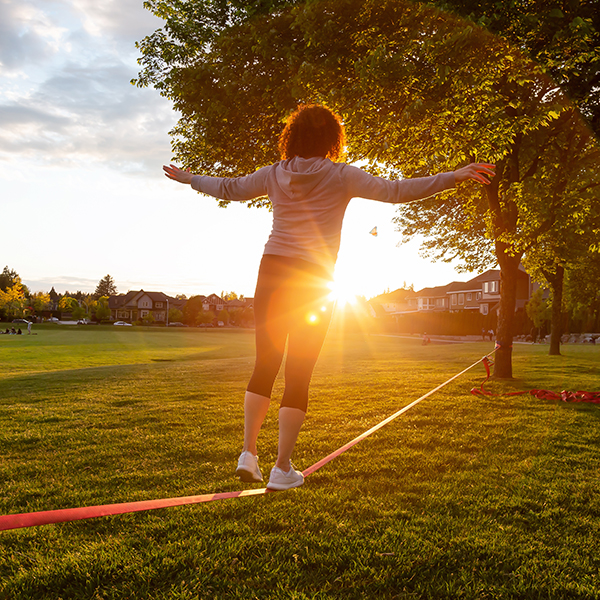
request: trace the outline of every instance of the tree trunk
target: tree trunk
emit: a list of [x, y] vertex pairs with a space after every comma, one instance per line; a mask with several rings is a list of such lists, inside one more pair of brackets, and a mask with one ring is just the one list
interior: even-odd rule
[[497, 242], [496, 252], [501, 268], [501, 294], [496, 335], [496, 350], [493, 374], [495, 378], [506, 379], [512, 379], [512, 352], [513, 330], [516, 302], [518, 269], [520, 262], [520, 256], [508, 256]]
[[558, 266], [555, 274], [548, 278], [551, 285], [553, 298], [552, 300], [551, 333], [549, 355], [560, 355], [560, 348], [562, 332], [563, 318], [562, 306], [563, 294], [564, 269], [562, 266]]
[[513, 248], [506, 242], [500, 241], [504, 233], [512, 234], [516, 231], [518, 212], [515, 202], [507, 201], [504, 206], [500, 201], [500, 181], [504, 179], [507, 184], [519, 181], [518, 147], [520, 143], [516, 142], [517, 151], [511, 154], [497, 163], [497, 175], [485, 189], [490, 210], [493, 216], [493, 220], [495, 243], [495, 254], [500, 265], [501, 275], [500, 303], [498, 315], [496, 338], [496, 348], [493, 377], [504, 379], [512, 379], [512, 352], [513, 330], [515, 314], [518, 270], [522, 253], [512, 254]]

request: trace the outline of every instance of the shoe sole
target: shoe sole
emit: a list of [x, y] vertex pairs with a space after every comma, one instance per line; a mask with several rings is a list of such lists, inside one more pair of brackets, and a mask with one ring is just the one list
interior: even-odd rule
[[302, 480], [294, 482], [290, 484], [281, 484], [273, 483], [269, 482], [266, 487], [269, 489], [276, 491], [282, 491], [294, 488], [303, 485], [304, 481], [302, 478]]
[[240, 479], [243, 483], [259, 483], [263, 481], [263, 478], [258, 479], [252, 472], [247, 470], [243, 468], [236, 468], [236, 474]]

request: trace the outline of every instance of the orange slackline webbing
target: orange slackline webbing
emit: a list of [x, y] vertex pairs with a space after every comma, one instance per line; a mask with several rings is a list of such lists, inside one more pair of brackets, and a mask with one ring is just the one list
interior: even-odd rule
[[[101, 517], [186, 505], [247, 496], [263, 495], [272, 492], [264, 488], [174, 498], [153, 500], [53, 510], [19, 514], [0, 515], [0, 531]], [[303, 475], [307, 477], [338, 456], [416, 405], [491, 356], [487, 355], [438, 386], [335, 451], [303, 471]]]
[[247, 496], [260, 495], [271, 492], [264, 488], [228, 492], [155, 500], [133, 502], [53, 510], [0, 516], [0, 531], [28, 527], [87, 519], [91, 518], [116, 515], [206, 502], [217, 500]]
[[481, 360], [486, 370], [487, 376], [479, 388], [472, 388], [471, 393], [475, 395], [483, 395], [494, 396], [498, 395], [507, 396], [512, 396], [530, 394], [538, 399], [553, 400], [561, 400], [565, 402], [579, 402], [600, 404], [600, 392], [594, 392], [580, 391], [572, 392], [564, 390], [560, 393], [548, 390], [540, 389], [534, 389], [526, 391], [519, 391], [496, 394], [484, 389], [484, 386], [491, 376], [490, 367], [493, 363], [487, 355]]
[[308, 476], [338, 456], [364, 439], [416, 405], [423, 400], [427, 398], [489, 357], [493, 352], [474, 363], [462, 371], [435, 388], [425, 394], [405, 407], [398, 411], [345, 445], [319, 461], [302, 472], [304, 476]]

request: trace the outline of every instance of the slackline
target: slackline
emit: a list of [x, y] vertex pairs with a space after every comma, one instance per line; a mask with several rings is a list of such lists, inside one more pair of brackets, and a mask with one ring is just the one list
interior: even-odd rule
[[484, 386], [491, 377], [490, 366], [494, 364], [488, 355], [481, 360], [485, 368], [487, 375], [479, 388], [472, 388], [471, 393], [475, 395], [494, 396], [516, 396], [529, 394], [538, 399], [545, 400], [559, 400], [564, 402], [600, 404], [600, 392], [578, 391], [573, 392], [565, 390], [558, 392], [542, 389], [536, 389], [521, 391], [505, 392], [500, 394], [491, 392], [485, 389]]
[[[18, 514], [0, 515], [0, 531], [95, 518], [194, 504], [241, 497], [262, 495], [273, 492], [265, 488], [250, 489], [235, 491], [183, 497], [131, 502], [52, 510]], [[488, 359], [493, 352], [478, 360], [462, 371], [387, 418], [303, 471], [303, 476], [307, 477], [343, 453], [386, 425], [462, 375], [480, 363]]]

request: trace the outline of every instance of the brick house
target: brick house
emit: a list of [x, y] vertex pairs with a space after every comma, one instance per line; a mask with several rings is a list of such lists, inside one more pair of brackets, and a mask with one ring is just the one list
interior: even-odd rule
[[205, 311], [211, 311], [216, 315], [225, 308], [229, 303], [215, 294], [211, 294], [208, 296], [201, 296], [203, 309]]
[[172, 298], [161, 292], [147, 292], [141, 290], [139, 291], [130, 291], [126, 294], [115, 295], [109, 297], [109, 306], [111, 313], [111, 320], [116, 321], [124, 321], [131, 322], [141, 320], [149, 314], [152, 314], [155, 322], [161, 322], [166, 323], [169, 308], [176, 307], [181, 310], [181, 304], [183, 301]]

